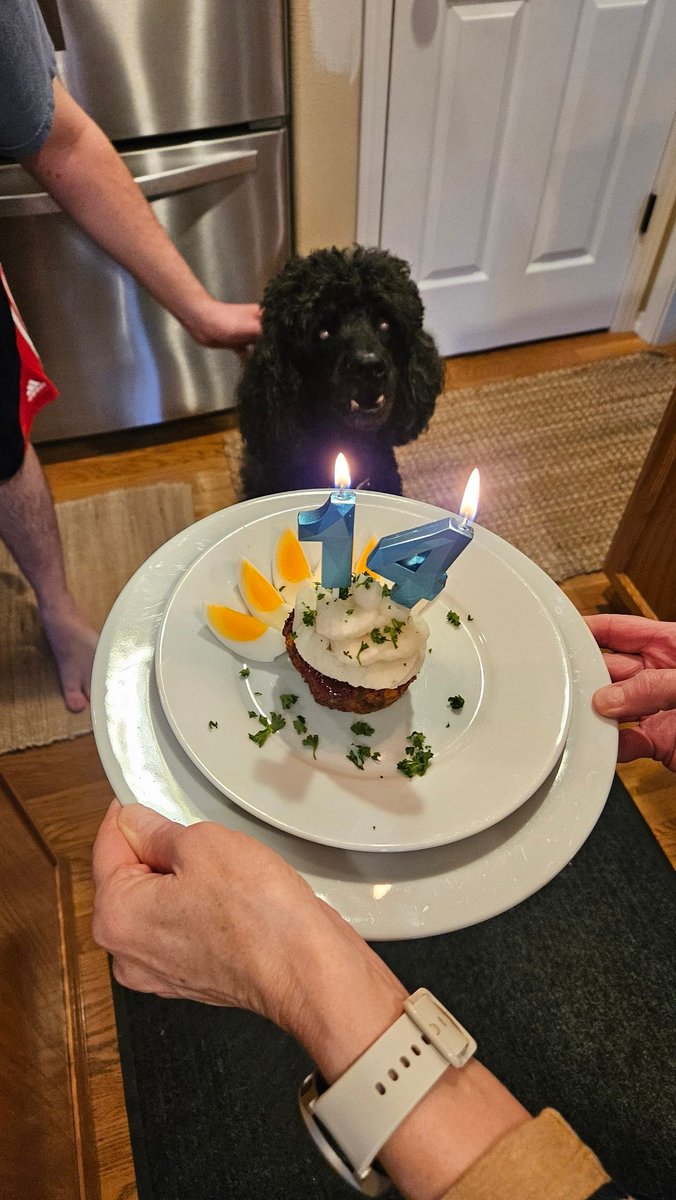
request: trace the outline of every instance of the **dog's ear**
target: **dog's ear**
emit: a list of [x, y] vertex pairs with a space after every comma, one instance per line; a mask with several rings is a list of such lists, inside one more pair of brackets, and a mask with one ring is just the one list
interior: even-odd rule
[[414, 335], [407, 366], [404, 367], [404, 378], [398, 392], [389, 427], [394, 445], [402, 445], [412, 440], [425, 430], [433, 414], [437, 398], [443, 387], [443, 360], [439, 357], [433, 338], [420, 328]]
[[289, 430], [296, 427], [296, 412], [301, 389], [301, 378], [289, 361], [281, 365], [274, 342], [263, 336], [246, 363], [236, 396], [240, 431], [250, 453], [257, 460], [272, 461], [288, 441]]

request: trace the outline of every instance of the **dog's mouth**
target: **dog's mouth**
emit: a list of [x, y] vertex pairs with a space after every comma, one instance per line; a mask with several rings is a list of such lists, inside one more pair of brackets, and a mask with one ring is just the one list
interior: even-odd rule
[[345, 422], [352, 427], [364, 431], [381, 427], [387, 419], [391, 411], [392, 405], [392, 398], [384, 391], [377, 392], [359, 389], [351, 393], [347, 399], [343, 414]]

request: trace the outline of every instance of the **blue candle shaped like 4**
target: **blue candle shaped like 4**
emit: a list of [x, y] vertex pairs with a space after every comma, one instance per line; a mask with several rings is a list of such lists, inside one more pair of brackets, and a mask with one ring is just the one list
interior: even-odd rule
[[392, 600], [410, 609], [420, 600], [433, 600], [445, 586], [447, 570], [472, 541], [473, 533], [472, 523], [478, 506], [479, 473], [476, 467], [470, 476], [462, 501], [460, 515], [453, 514], [428, 524], [383, 537], [368, 557], [368, 568], [393, 582]]
[[331, 492], [325, 504], [318, 509], [301, 511], [298, 515], [298, 541], [320, 541], [322, 546], [321, 585], [327, 588], [348, 587], [351, 580], [356, 492], [349, 489], [351, 481], [347, 463], [343, 454], [338, 454], [335, 466], [335, 478], [336, 490]]

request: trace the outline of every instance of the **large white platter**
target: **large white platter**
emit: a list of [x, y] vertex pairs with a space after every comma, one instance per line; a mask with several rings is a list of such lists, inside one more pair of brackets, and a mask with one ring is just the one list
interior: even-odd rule
[[[251, 520], [248, 505], [238, 506], [242, 524], [207, 549], [178, 581], [162, 619], [156, 653], [156, 677], [163, 710], [184, 752], [214, 785], [247, 811], [282, 830], [321, 843], [352, 850], [401, 851], [430, 848], [471, 836], [503, 819], [529, 798], [551, 771], [563, 750], [570, 716], [570, 686], [566, 652], [555, 623], [536, 590], [503, 555], [504, 543], [485, 544], [480, 530], [452, 568], [445, 591], [424, 612], [430, 628], [429, 651], [417, 679], [397, 703], [367, 719], [375, 733], [366, 739], [350, 732], [357, 717], [318, 706], [285, 655], [271, 663], [258, 665], [222, 646], [204, 623], [204, 602], [232, 602], [242, 556], [251, 560], [269, 577], [275, 544], [285, 527], [295, 527], [299, 507], [307, 507], [302, 492], [271, 498], [264, 514]], [[381, 495], [357, 504], [355, 545], [426, 521], [416, 503]], [[426, 776], [409, 779], [398, 770], [410, 732], [422, 730], [435, 755]], [[255, 714], [283, 713], [280, 694], [295, 693], [299, 701], [286, 715], [286, 727], [259, 747], [248, 736], [259, 727]], [[366, 741], [381, 757], [359, 771], [347, 757], [352, 743]], [[298, 712], [320, 740], [315, 758], [303, 745], [291, 722]], [[462, 694], [465, 707], [453, 713], [448, 704], [449, 694]], [[445, 619], [450, 608], [462, 616], [457, 628]]]
[[[591, 694], [609, 678], [601, 655], [582, 619], [560, 589], [529, 560], [485, 530], [479, 530], [483, 544], [494, 547], [536, 591], [553, 616], [569, 656], [572, 686], [572, 714], [565, 750], [552, 774], [531, 798], [506, 819], [472, 838], [427, 850], [388, 855], [340, 850], [292, 836], [256, 819], [217, 790], [181, 750], [165, 718], [155, 686], [153, 663], [156, 641], [166, 605], [178, 579], [205, 550], [242, 523], [242, 505], [216, 514], [183, 531], [150, 557], [121, 593], [106, 623], [97, 649], [92, 686], [92, 715], [97, 746], [110, 783], [122, 803], [143, 802], [165, 816], [186, 824], [205, 818], [257, 837], [285, 857], [313, 887], [368, 939], [396, 939], [436, 934], [471, 925], [512, 907], [547, 883], [569, 862], [589, 834], [603, 808], [613, 775], [617, 748], [616, 724], [598, 717], [591, 708]], [[411, 503], [411, 513], [432, 521], [443, 514], [436, 507]], [[252, 521], [265, 514], [271, 499], [262, 497], [247, 506]], [[323, 494], [307, 492], [307, 506], [319, 504]], [[384, 498], [366, 494], [359, 503], [377, 503]]]

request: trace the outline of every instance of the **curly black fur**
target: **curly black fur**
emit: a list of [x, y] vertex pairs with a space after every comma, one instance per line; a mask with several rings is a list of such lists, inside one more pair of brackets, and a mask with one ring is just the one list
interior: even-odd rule
[[392, 447], [412, 441], [427, 427], [442, 385], [442, 363], [432, 339], [423, 329], [423, 305], [406, 263], [384, 250], [359, 247], [319, 250], [306, 257], [294, 256], [269, 283], [263, 298], [263, 333], [245, 366], [237, 397], [240, 427], [245, 447], [241, 485], [245, 497], [331, 485], [336, 454], [342, 450], [349, 461], [353, 485], [401, 495], [401, 481]]

